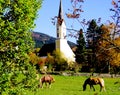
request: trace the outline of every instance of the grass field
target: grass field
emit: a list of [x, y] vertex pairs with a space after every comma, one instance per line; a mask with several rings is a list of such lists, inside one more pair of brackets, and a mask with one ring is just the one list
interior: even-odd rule
[[90, 90], [89, 86], [87, 86], [87, 90], [86, 91], [82, 91], [82, 86], [84, 82], [84, 80], [88, 77], [83, 76], [85, 77], [81, 76], [65, 76], [53, 75], [56, 81], [51, 86], [51, 88], [47, 88], [46, 89], [45, 84], [43, 88], [40, 88], [36, 94], [37, 95], [120, 95], [120, 83], [114, 84], [114, 83], [118, 81], [120, 82], [120, 79], [118, 78], [103, 78], [105, 82], [106, 92], [101, 92], [99, 91], [100, 89], [99, 85], [95, 85], [94, 88], [95, 86], [96, 91], [94, 91]]

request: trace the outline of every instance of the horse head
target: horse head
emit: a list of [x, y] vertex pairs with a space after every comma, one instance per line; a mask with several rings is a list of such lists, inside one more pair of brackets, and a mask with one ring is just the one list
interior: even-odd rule
[[83, 91], [87, 90], [86, 89], [86, 85], [84, 83], [83, 85]]
[[55, 82], [55, 79], [50, 75], [49, 75], [51, 82]]
[[86, 79], [83, 85], [83, 91], [87, 90], [86, 89], [86, 87], [88, 83], [88, 79]]

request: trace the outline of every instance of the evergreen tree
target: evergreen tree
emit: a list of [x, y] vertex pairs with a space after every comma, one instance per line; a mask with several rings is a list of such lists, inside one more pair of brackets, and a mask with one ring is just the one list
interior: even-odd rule
[[98, 44], [97, 45], [99, 38], [100, 40], [101, 35], [101, 31], [102, 32], [100, 28], [97, 24], [95, 20], [92, 20], [89, 25], [87, 31], [86, 37], [87, 41], [88, 53], [88, 57], [87, 55], [88, 59], [87, 57], [88, 61], [89, 64], [91, 68], [92, 66], [92, 68], [96, 66], [94, 65], [97, 64], [96, 53], [97, 52], [96, 47]]
[[84, 63], [85, 61], [85, 56], [86, 58], [85, 54], [86, 44], [84, 37], [82, 28], [81, 30], [80, 28], [79, 35], [77, 42], [77, 49], [75, 55], [76, 53], [76, 62], [79, 63]]
[[89, 25], [88, 27], [86, 36], [88, 44], [87, 42], [87, 44], [89, 48], [94, 48], [95, 40], [96, 40], [97, 32], [98, 27], [96, 21], [94, 20], [92, 20]]
[[42, 0], [0, 0], [0, 76], [0, 94], [3, 95], [24, 95], [28, 90], [31, 91], [35, 90], [37, 85], [36, 83], [35, 76], [36, 78], [35, 69], [29, 62], [29, 58], [28, 53], [33, 49], [34, 45], [32, 39], [31, 32], [29, 32], [33, 27], [34, 29], [34, 21], [37, 15], [37, 12], [38, 10], [41, 6]]

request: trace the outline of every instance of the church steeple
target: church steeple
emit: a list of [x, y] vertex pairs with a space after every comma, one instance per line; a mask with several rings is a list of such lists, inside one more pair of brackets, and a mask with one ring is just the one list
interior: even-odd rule
[[63, 18], [64, 20], [63, 14], [62, 1], [63, 0], [60, 0], [59, 10], [58, 17], [58, 18], [62, 20]]
[[57, 29], [57, 38], [60, 39], [65, 39], [66, 35], [66, 27], [63, 15], [63, 11], [62, 4], [62, 0], [60, 0], [59, 10], [57, 20], [57, 27], [56, 25]]

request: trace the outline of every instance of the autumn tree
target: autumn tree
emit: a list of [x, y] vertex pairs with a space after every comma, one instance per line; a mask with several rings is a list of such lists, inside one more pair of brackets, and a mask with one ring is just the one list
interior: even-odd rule
[[[110, 60], [111, 65], [114, 66], [120, 67], [120, 50], [116, 48], [113, 48], [111, 51], [112, 56], [113, 55], [111, 59], [113, 60]], [[114, 40], [114, 44], [115, 44], [120, 47], [120, 37], [119, 37], [115, 39]]]
[[[120, 47], [119, 42], [120, 26], [120, 22], [119, 20], [120, 16], [119, 12], [120, 14], [120, 6], [119, 8], [120, 4], [120, 0], [111, 0], [112, 2], [113, 8], [110, 9], [110, 11], [114, 13], [113, 14], [111, 17], [113, 21], [108, 21], [110, 22], [109, 25], [105, 26], [102, 27], [102, 29], [104, 32], [102, 36], [103, 36], [102, 38], [102, 42], [100, 39], [100, 44], [102, 44], [98, 47], [101, 47], [100, 52], [101, 50], [102, 57], [98, 56], [101, 58], [99, 59], [104, 59], [105, 63], [106, 61], [108, 66], [109, 64], [109, 70], [108, 70], [110, 73], [110, 69], [115, 68], [119, 68], [119, 57]], [[118, 69], [117, 73], [119, 71]]]
[[50, 53], [49, 55], [48, 53], [46, 61], [46, 65], [48, 69], [48, 71], [54, 71], [55, 67], [54, 69], [54, 55], [53, 57]]
[[109, 62], [109, 60], [111, 56], [109, 55], [108, 57], [109, 48], [108, 48], [110, 45], [110, 43], [106, 41], [109, 39], [110, 41], [110, 31], [104, 24], [101, 28], [102, 34], [101, 33], [101, 38], [99, 39], [98, 44], [96, 47], [97, 51], [96, 55], [98, 62], [97, 67], [96, 65], [97, 70], [99, 73], [105, 71], [106, 68], [108, 68]]
[[30, 52], [29, 55], [30, 59], [30, 63], [34, 65], [38, 64], [39, 60], [40, 62], [40, 57], [37, 56], [34, 52]]
[[[110, 52], [112, 56], [110, 61], [111, 69], [110, 67], [111, 73], [119, 73], [120, 71], [120, 50], [117, 48], [113, 48], [113, 50], [112, 48]], [[118, 46], [119, 48], [120, 46], [120, 37], [119, 37], [114, 40], [114, 44]]]
[[63, 53], [58, 50], [55, 50], [52, 55], [54, 59], [53, 68], [55, 68], [56, 71], [63, 71], [67, 69], [68, 69], [68, 65], [69, 65], [66, 58], [65, 57]]
[[25, 91], [31, 91], [31, 93], [35, 90], [37, 86], [35, 78], [36, 76], [35, 68], [29, 63], [29, 58], [28, 53], [33, 49], [34, 45], [32, 39], [31, 34], [32, 33], [28, 32], [34, 28], [34, 21], [37, 15], [37, 12], [38, 10], [41, 6], [42, 0], [0, 0], [0, 54], [1, 52], [0, 59], [0, 76], [1, 74], [0, 81], [0, 94], [3, 95], [23, 95], [24, 93], [28, 93]]
[[68, 9], [72, 12], [70, 12], [65, 15], [69, 18], [76, 18], [74, 19], [80, 18], [80, 14], [83, 12], [82, 7], [82, 2], [83, 4], [84, 0], [71, 0], [72, 9]]
[[[104, 70], [107, 66], [108, 70], [106, 71], [110, 72], [110, 68], [111, 69], [115, 67], [119, 67], [120, 66], [119, 57], [120, 55], [119, 50], [120, 49], [116, 48], [120, 46], [119, 42], [120, 40], [120, 38], [118, 37], [114, 39], [113, 39], [111, 35], [113, 28], [114, 25], [110, 25], [112, 24], [108, 25], [104, 25], [101, 27], [102, 31], [102, 33], [101, 37], [98, 42], [99, 44], [96, 49], [97, 49], [98, 53], [97, 51], [97, 58], [99, 61], [98, 67], [102, 69], [100, 70]], [[113, 45], [114, 42], [115, 48]]]

